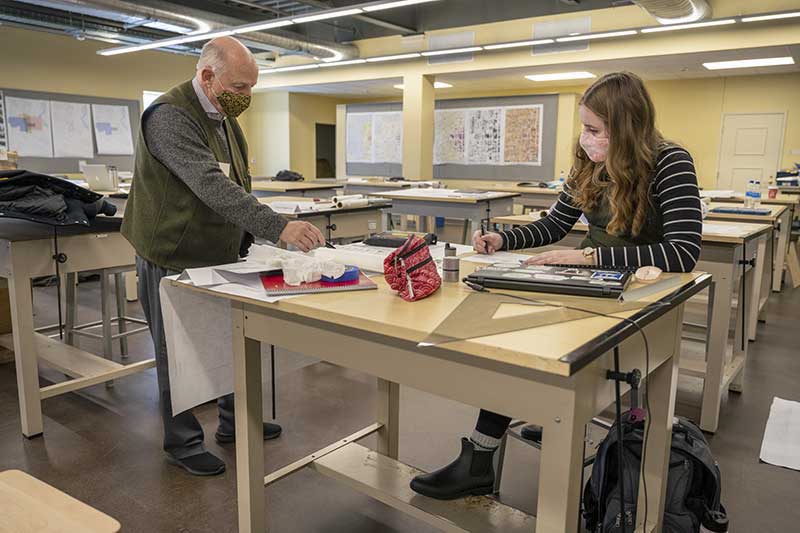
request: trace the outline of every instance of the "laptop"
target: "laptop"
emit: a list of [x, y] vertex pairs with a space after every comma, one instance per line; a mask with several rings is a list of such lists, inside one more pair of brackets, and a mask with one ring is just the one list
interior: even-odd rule
[[477, 271], [467, 276], [466, 281], [488, 288], [492, 288], [538, 292], [613, 298], [619, 297], [633, 277], [635, 269], [628, 267], [604, 267], [593, 268], [583, 265], [530, 265], [507, 263], [497, 263]]
[[117, 192], [119, 188], [113, 175], [109, 170], [107, 165], [99, 164], [85, 164], [83, 168], [84, 179], [87, 183], [90, 190], [104, 192]]

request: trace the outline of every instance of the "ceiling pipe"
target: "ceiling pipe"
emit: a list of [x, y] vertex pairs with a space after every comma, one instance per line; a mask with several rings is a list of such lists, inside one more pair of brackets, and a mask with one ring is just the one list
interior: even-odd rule
[[707, 18], [711, 17], [712, 9], [706, 0], [633, 0], [634, 3], [644, 9], [656, 18], [659, 23], [664, 25], [695, 22]]
[[[95, 14], [110, 13], [130, 18], [129, 24], [142, 25], [162, 29], [158, 23], [174, 26], [170, 31], [177, 33], [198, 33], [219, 30], [242, 24], [242, 20], [210, 13], [160, 1], [136, 2], [124, 0], [20, 0], [26, 3], [74, 12], [84, 12], [95, 9]], [[358, 49], [351, 45], [344, 45], [316, 39], [296, 37], [287, 32], [274, 32], [276, 33], [254, 32], [241, 37], [246, 44], [252, 43], [258, 48], [308, 55], [319, 59], [348, 59], [358, 57]], [[185, 30], [180, 31], [176, 26]]]

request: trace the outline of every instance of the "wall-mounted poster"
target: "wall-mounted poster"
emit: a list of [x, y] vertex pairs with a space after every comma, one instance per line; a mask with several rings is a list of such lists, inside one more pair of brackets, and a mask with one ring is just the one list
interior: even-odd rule
[[466, 156], [465, 144], [466, 140], [466, 114], [464, 110], [436, 110], [435, 114], [434, 125], [435, 132], [434, 137], [434, 164], [443, 164], [447, 163], [464, 164]]
[[128, 106], [97, 104], [92, 104], [92, 114], [98, 154], [115, 155], [133, 155], [133, 145], [129, 110]]
[[352, 113], [347, 115], [346, 124], [346, 158], [347, 162], [373, 162], [373, 128], [372, 123], [373, 117], [373, 113]]
[[402, 112], [377, 112], [373, 114], [373, 130], [372, 137], [374, 146], [373, 151], [373, 162], [378, 163], [402, 163], [403, 122]]
[[466, 113], [467, 131], [467, 139], [466, 146], [468, 164], [483, 164], [493, 165], [502, 164], [502, 152], [501, 148], [502, 138], [501, 126], [502, 122], [502, 108], [481, 108], [477, 109], [468, 109]]
[[94, 158], [90, 104], [55, 101], [50, 101], [51, 108], [54, 157]]
[[542, 105], [532, 105], [530, 106], [508, 107], [504, 108], [503, 131], [503, 164], [520, 164], [541, 165], [542, 119]]
[[10, 150], [17, 152], [20, 157], [53, 157], [53, 149], [51, 129], [50, 102], [46, 100], [40, 100], [7, 96], [5, 100], [8, 126], [8, 145]]

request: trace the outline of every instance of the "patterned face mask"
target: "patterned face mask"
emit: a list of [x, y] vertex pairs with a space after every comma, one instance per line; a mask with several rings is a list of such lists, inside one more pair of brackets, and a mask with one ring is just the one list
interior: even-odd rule
[[224, 114], [229, 117], [236, 118], [248, 108], [251, 102], [251, 96], [249, 95], [236, 93], [224, 89], [218, 96], [211, 86], [212, 93], [213, 93], [220, 105]]

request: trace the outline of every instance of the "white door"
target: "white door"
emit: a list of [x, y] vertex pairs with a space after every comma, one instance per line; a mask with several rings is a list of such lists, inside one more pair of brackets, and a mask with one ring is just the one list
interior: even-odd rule
[[721, 141], [719, 167], [717, 179], [717, 189], [744, 191], [749, 180], [760, 180], [764, 186], [770, 177], [774, 177], [779, 166], [783, 142], [785, 114], [781, 113], [770, 113], [766, 114], [725, 114], [723, 118], [723, 127]]

